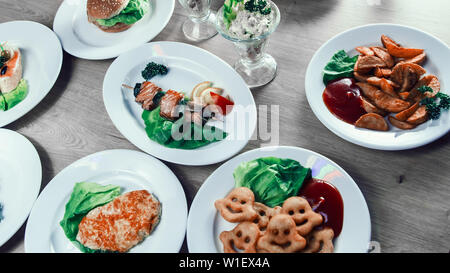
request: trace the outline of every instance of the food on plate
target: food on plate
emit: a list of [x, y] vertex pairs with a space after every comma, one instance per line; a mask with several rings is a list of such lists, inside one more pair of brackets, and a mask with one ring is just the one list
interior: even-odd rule
[[28, 93], [28, 86], [26, 81], [22, 77], [22, 56], [19, 48], [10, 45], [6, 43], [0, 44], [0, 110], [6, 111], [12, 108], [25, 99]]
[[230, 222], [241, 222], [247, 220], [252, 221], [257, 218], [257, 213], [253, 207], [255, 199], [254, 193], [248, 188], [244, 187], [240, 187], [233, 189], [229, 195], [223, 199], [216, 200], [214, 204], [216, 208], [220, 211], [223, 218]]
[[136, 102], [140, 104], [144, 110], [141, 116], [145, 124], [145, 129], [149, 138], [156, 142], [169, 148], [188, 149], [195, 149], [225, 139], [228, 134], [220, 128], [207, 124], [211, 120], [223, 121], [224, 117], [233, 109], [234, 103], [222, 88], [214, 87], [212, 82], [208, 81], [200, 83], [194, 87], [189, 98], [182, 92], [170, 89], [165, 91], [153, 82], [147, 80], [157, 75], [166, 75], [170, 69], [166, 66], [151, 61], [141, 73], [146, 80], [141, 83], [136, 83], [134, 87], [124, 84], [121, 86], [133, 90]]
[[168, 73], [168, 69], [167, 66], [153, 62], [151, 62], [147, 64], [145, 68], [141, 73], [143, 78], [147, 81], [158, 75], [165, 75]]
[[237, 253], [236, 248], [241, 250], [245, 253], [256, 253], [256, 243], [260, 236], [258, 227], [255, 223], [249, 222], [242, 222], [237, 225], [233, 230], [229, 231], [225, 231], [220, 234], [219, 238], [223, 244], [225, 253]]
[[440, 82], [436, 76], [428, 73], [421, 65], [426, 59], [426, 54], [423, 49], [403, 47], [386, 35], [381, 35], [382, 46], [359, 46], [354, 49], [361, 55], [349, 56], [344, 50], [340, 50], [334, 54], [323, 70], [323, 81], [326, 86], [322, 96], [325, 104], [331, 113], [340, 119], [357, 127], [380, 131], [389, 131], [388, 121], [394, 127], [404, 130], [410, 130], [431, 119], [438, 119], [443, 109], [447, 111], [450, 99], [448, 95], [440, 92]]
[[307, 238], [307, 246], [306, 248], [302, 250], [302, 252], [307, 253], [331, 253], [334, 251], [334, 247], [333, 243], [334, 233], [332, 229], [330, 228], [324, 228], [320, 230], [314, 230]]
[[[294, 191], [294, 196], [284, 196], [281, 201], [281, 206], [270, 207], [267, 203], [257, 201], [255, 190], [245, 186], [241, 186], [236, 181], [236, 187], [223, 199], [216, 200], [214, 205], [224, 219], [237, 225], [230, 231], [223, 231], [218, 238], [222, 241], [225, 253], [234, 253], [238, 252], [253, 253], [273, 252], [277, 253], [294, 252], [312, 252], [317, 253], [334, 252], [333, 239], [340, 235], [343, 224], [343, 201], [337, 189], [326, 181], [316, 179], [309, 177], [307, 181]], [[250, 168], [250, 176], [268, 176], [267, 172], [274, 171], [276, 176], [282, 177], [290, 172], [294, 172], [293, 176], [297, 175], [295, 170], [286, 167], [286, 173], [280, 174], [275, 170], [262, 168], [262, 173]], [[272, 178], [255, 184], [258, 188], [265, 188], [264, 183], [272, 184]], [[257, 165], [261, 162], [253, 160], [250, 165]], [[246, 164], [241, 164], [236, 170], [241, 168]], [[282, 186], [297, 187], [288, 184]], [[274, 158], [261, 158], [265, 160]], [[289, 162], [285, 160], [279, 160], [283, 162]], [[239, 171], [245, 171], [245, 167]]]
[[143, 18], [145, 14], [149, 12], [150, 8], [149, 0], [87, 0], [87, 10], [88, 20], [103, 31], [108, 32], [121, 32], [127, 30], [137, 22]]
[[271, 0], [225, 0], [223, 9], [224, 13], [223, 18], [228, 33], [231, 37], [244, 40], [255, 38], [267, 33], [274, 22], [273, 14], [271, 8]]
[[265, 157], [242, 163], [235, 169], [233, 176], [237, 187], [246, 187], [252, 190], [255, 195], [255, 200], [271, 207], [279, 206], [288, 198], [297, 194], [304, 181], [311, 177], [311, 169], [305, 168], [297, 161], [289, 159], [284, 159], [273, 157]]
[[305, 248], [306, 244], [306, 239], [300, 235], [296, 231], [296, 224], [293, 219], [289, 216], [285, 214], [278, 214], [273, 217], [270, 221], [267, 228], [267, 232], [257, 241], [257, 248], [259, 252], [276, 253], [289, 253], [298, 252]]
[[281, 212], [290, 215], [294, 221], [296, 225], [296, 230], [300, 235], [305, 236], [311, 232], [313, 228], [321, 224], [323, 220], [321, 215], [313, 211], [307, 200], [301, 197], [295, 196], [289, 198], [284, 201]]
[[328, 62], [323, 71], [323, 80], [326, 85], [330, 81], [342, 78], [346, 78], [351, 77], [354, 71], [355, 64], [357, 60], [357, 56], [353, 57], [349, 57], [344, 50], [340, 50], [334, 54], [329, 62]]
[[152, 194], [145, 190], [140, 190], [128, 192], [120, 195], [120, 187], [112, 185], [103, 186], [95, 183], [82, 182], [76, 184], [69, 200], [66, 206], [64, 217], [60, 223], [68, 239], [83, 252], [91, 253], [96, 252], [126, 252], [150, 235], [159, 222], [161, 211], [161, 204]]

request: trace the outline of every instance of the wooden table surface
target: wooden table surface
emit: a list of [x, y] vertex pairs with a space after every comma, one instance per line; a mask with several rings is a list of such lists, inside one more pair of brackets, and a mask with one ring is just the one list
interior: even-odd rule
[[[307, 66], [315, 51], [326, 41], [335, 35], [352, 27], [372, 23], [396, 23], [416, 27], [434, 35], [450, 45], [450, 2], [446, 0], [436, 1], [382, 0], [275, 0], [282, 13], [282, 20], [277, 30], [271, 37], [268, 51], [275, 57], [279, 66], [278, 77], [267, 86], [252, 91], [258, 105], [280, 104], [280, 144], [307, 148], [326, 156], [341, 166], [354, 178], [367, 200], [372, 222], [372, 240], [379, 242], [382, 252], [450, 252], [450, 134], [424, 147], [406, 151], [392, 152], [373, 150], [354, 145], [336, 136], [321, 124], [309, 107], [304, 91], [304, 78]], [[108, 149], [138, 149], [122, 136], [112, 123], [104, 107], [102, 96], [102, 85], [104, 74], [113, 60], [93, 61], [83, 60], [64, 53], [63, 65], [59, 78], [51, 91], [41, 103], [26, 115], [5, 128], [19, 132], [28, 138], [38, 150], [43, 166], [42, 189], [61, 170], [76, 160], [93, 153]], [[0, 23], [16, 20], [32, 20], [51, 27], [61, 0], [0, 0]], [[220, 164], [198, 167], [187, 167], [166, 162], [182, 183], [189, 205], [203, 182]], [[178, 2], [174, 14], [166, 28], [153, 41], [176, 41], [190, 43], [182, 34], [181, 25], [186, 18]], [[218, 35], [208, 41], [194, 44], [215, 54], [232, 65], [237, 59], [237, 54], [230, 43]], [[0, 248], [0, 252], [23, 252], [25, 224], [7, 243]], [[263, 142], [255, 140], [249, 143], [242, 152], [260, 147]], [[213, 0], [213, 8], [217, 10], [223, 0]], [[185, 243], [181, 251], [187, 252]], [[260, 115], [258, 119], [269, 119]]]

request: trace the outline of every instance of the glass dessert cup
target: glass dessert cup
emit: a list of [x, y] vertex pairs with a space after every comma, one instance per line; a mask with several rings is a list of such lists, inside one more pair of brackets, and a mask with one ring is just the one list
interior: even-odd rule
[[280, 21], [280, 13], [278, 7], [272, 2], [270, 2], [271, 9], [273, 14], [273, 21], [269, 29], [260, 36], [248, 39], [239, 39], [229, 34], [227, 27], [224, 22], [223, 14], [223, 7], [217, 12], [216, 19], [216, 27], [219, 33], [225, 38], [233, 42], [240, 58], [234, 65], [234, 69], [238, 72], [250, 88], [262, 86], [270, 82], [275, 78], [277, 71], [277, 64], [274, 58], [265, 52], [267, 46], [268, 38], [272, 32], [276, 29]]
[[180, 4], [184, 7], [188, 14], [188, 19], [183, 23], [182, 28], [184, 35], [189, 39], [193, 41], [200, 41], [208, 39], [216, 35], [217, 31], [214, 26], [215, 16], [210, 9], [210, 4], [211, 0], [179, 0]]

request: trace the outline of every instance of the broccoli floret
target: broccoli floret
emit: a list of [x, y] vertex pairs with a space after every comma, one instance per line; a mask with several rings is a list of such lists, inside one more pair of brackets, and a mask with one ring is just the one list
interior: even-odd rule
[[142, 72], [142, 76], [145, 80], [149, 80], [155, 76], [158, 75], [164, 75], [168, 73], [168, 68], [165, 66], [161, 64], [158, 64], [154, 62], [149, 62], [146, 67]]

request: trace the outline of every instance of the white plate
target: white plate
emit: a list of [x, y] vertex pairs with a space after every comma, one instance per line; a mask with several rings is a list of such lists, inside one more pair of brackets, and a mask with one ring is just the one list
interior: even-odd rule
[[42, 176], [42, 168], [39, 156], [35, 148], [27, 138], [13, 131], [0, 128], [0, 202], [3, 206], [3, 214], [4, 218], [0, 223], [0, 247], [15, 234], [25, 221], [28, 216], [37, 197], [40, 189]]
[[[106, 109], [113, 122], [120, 132], [131, 142], [142, 150], [163, 160], [185, 165], [203, 165], [216, 163], [226, 159], [236, 154], [245, 146], [255, 130], [257, 117], [256, 112], [256, 106], [251, 92], [240, 76], [226, 63], [214, 55], [202, 49], [184, 43], [168, 42], [154, 42], [142, 46], [118, 57], [111, 65], [106, 73], [103, 85], [103, 97]], [[233, 111], [228, 114], [224, 123], [215, 123], [218, 127], [223, 125], [229, 134], [227, 138], [221, 141], [213, 143], [195, 150], [187, 150], [167, 148], [149, 139], [145, 131], [145, 125], [141, 117], [143, 111], [141, 105], [135, 102], [133, 91], [122, 87], [123, 83], [133, 86], [137, 82], [143, 82], [141, 72], [150, 61], [166, 64], [169, 68], [168, 75], [155, 77], [151, 80], [164, 90], [173, 89], [184, 93], [189, 96], [194, 86], [203, 81], [213, 81], [215, 86], [223, 88], [231, 96], [235, 103]]]
[[250, 161], [262, 157], [270, 156], [293, 159], [299, 161], [303, 166], [312, 168], [312, 177], [323, 179], [331, 183], [339, 190], [344, 202], [344, 220], [341, 234], [334, 240], [335, 252], [367, 252], [370, 240], [371, 224], [368, 208], [363, 195], [351, 177], [338, 165], [320, 154], [305, 149], [294, 147], [265, 147], [247, 152], [237, 156], [225, 163], [212, 173], [204, 183], [193, 200], [188, 218], [187, 235], [188, 248], [191, 253], [210, 253], [223, 252], [222, 243], [218, 238], [220, 233], [225, 230], [231, 230], [235, 225], [224, 220], [214, 207], [215, 200], [223, 198], [234, 188], [233, 172], [240, 163]]
[[305, 82], [306, 95], [311, 108], [320, 121], [332, 132], [346, 140], [356, 144], [370, 148], [384, 150], [400, 150], [418, 147], [429, 143], [446, 134], [450, 129], [450, 111], [444, 111], [439, 120], [428, 121], [412, 130], [401, 130], [391, 126], [389, 132], [382, 132], [358, 128], [339, 119], [332, 114], [323, 102], [322, 95], [325, 88], [322, 79], [322, 70], [336, 51], [343, 49], [351, 56], [356, 55], [355, 47], [362, 45], [381, 45], [380, 36], [384, 34], [407, 47], [423, 48], [427, 55], [427, 60], [424, 66], [428, 74], [434, 74], [439, 78], [441, 85], [441, 92], [448, 93], [450, 74], [450, 51], [447, 45], [433, 36], [417, 29], [404, 26], [389, 24], [376, 24], [353, 28], [338, 35], [331, 39], [319, 48], [308, 65]]
[[35, 22], [25, 21], [14, 21], [0, 24], [0, 43], [5, 41], [20, 48], [22, 54], [23, 78], [27, 81], [29, 88], [27, 97], [21, 102], [10, 110], [4, 111], [0, 111], [0, 128], [16, 120], [24, 115], [36, 106], [47, 94], [53, 86], [60, 73], [63, 58], [61, 45], [56, 35], [50, 29], [45, 26]]
[[109, 184], [121, 186], [122, 192], [143, 189], [147, 190], [156, 196], [162, 204], [162, 212], [160, 222], [151, 234], [140, 244], [131, 249], [130, 252], [178, 252], [184, 240], [187, 214], [187, 204], [184, 192], [179, 181], [169, 168], [155, 158], [140, 152], [128, 150], [109, 150], [90, 155], [75, 162], [60, 172], [45, 188], [35, 203], [26, 226], [25, 239], [25, 252], [80, 252], [66, 237], [59, 223], [63, 217], [66, 203], [68, 202], [74, 186], [78, 182], [93, 182], [105, 185]]
[[96, 26], [88, 22], [86, 8], [87, 0], [67, 0], [62, 3], [57, 12], [54, 21], [53, 28], [62, 42], [63, 47], [65, 51], [74, 56], [81, 58], [95, 60], [106, 59], [115, 57], [126, 51], [144, 44], [158, 35], [168, 23], [173, 13], [175, 5], [175, 0], [150, 0], [150, 11], [140, 20], [127, 30], [119, 33], [107, 33], [101, 30]]

